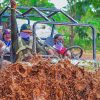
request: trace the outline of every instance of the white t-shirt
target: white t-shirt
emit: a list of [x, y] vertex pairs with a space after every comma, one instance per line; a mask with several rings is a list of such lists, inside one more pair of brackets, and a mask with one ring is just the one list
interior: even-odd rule
[[3, 55], [4, 54], [10, 53], [10, 45], [8, 48], [5, 44], [0, 50], [0, 53], [1, 51]]

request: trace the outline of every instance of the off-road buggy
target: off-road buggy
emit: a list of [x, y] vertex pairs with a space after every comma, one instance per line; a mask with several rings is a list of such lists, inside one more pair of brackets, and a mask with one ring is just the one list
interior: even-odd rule
[[[15, 45], [13, 45], [14, 41], [14, 40], [17, 36], [16, 33], [18, 33], [18, 28], [16, 22], [17, 21], [13, 22], [11, 21], [17, 18], [23, 18], [27, 20], [28, 22], [29, 25], [30, 23], [30, 19], [33, 17], [40, 18], [43, 20], [38, 20], [34, 23], [33, 23], [32, 27], [33, 31], [33, 54], [34, 54], [38, 53], [36, 49], [36, 43], [38, 42], [44, 49], [45, 50], [45, 46], [49, 46], [48, 45], [52, 47], [53, 45], [53, 37], [55, 33], [55, 27], [56, 25], [63, 26], [61, 25], [68, 26], [77, 26], [90, 27], [92, 29], [93, 45], [93, 58], [95, 61], [96, 57], [96, 51], [95, 34], [94, 27], [92, 25], [84, 24], [79, 24], [78, 22], [68, 15], [62, 10], [54, 8], [47, 8], [31, 7], [32, 8], [24, 7], [18, 7], [15, 11], [17, 12], [13, 14], [16, 14], [16, 17], [12, 15], [11, 17], [11, 12], [5, 12], [8, 10], [12, 10], [11, 7], [7, 6], [4, 10], [1, 11], [0, 16], [0, 23], [2, 26], [2, 20], [3, 18], [7, 18], [11, 19], [9, 21], [9, 26], [14, 34], [12, 34], [12, 48], [10, 58], [11, 56], [12, 61], [15, 61], [16, 57], [14, 49], [15, 47]], [[49, 36], [45, 38], [44, 36], [44, 38], [38, 37], [40, 38], [36, 39], [37, 37], [36, 28], [37, 24], [49, 24], [51, 28], [51, 32]], [[74, 45], [72, 46], [67, 47], [67, 48], [66, 52], [61, 56], [64, 57], [65, 57], [65, 53], [68, 51], [72, 52], [71, 53], [71, 58], [76, 59], [82, 58], [81, 57], [83, 53], [83, 51], [81, 47], [77, 45], [75, 47]], [[70, 20], [70, 22], [59, 22], [57, 21], [52, 17], [57, 14], [60, 13], [64, 15], [64, 16]], [[51, 56], [53, 55], [48, 55], [47, 51], [45, 51], [44, 55], [45, 56]], [[21, 11], [22, 9], [26, 10], [23, 14]], [[40, 42], [41, 40], [45, 42]], [[15, 24], [13, 27], [14, 22]], [[16, 25], [16, 29], [15, 27]]]

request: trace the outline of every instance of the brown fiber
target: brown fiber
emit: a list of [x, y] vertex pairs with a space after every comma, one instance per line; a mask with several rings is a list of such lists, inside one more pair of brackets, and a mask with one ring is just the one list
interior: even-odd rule
[[[36, 56], [37, 57], [33, 57], [30, 61], [30, 63], [16, 63], [3, 68], [0, 71], [0, 100], [100, 100], [100, 70], [97, 71], [92, 73], [93, 72], [88, 72], [83, 69], [73, 65], [68, 60], [62, 61], [56, 64], [52, 64], [50, 63], [50, 59], [44, 59], [40, 57]], [[30, 64], [31, 64], [32, 67], [30, 67]]]

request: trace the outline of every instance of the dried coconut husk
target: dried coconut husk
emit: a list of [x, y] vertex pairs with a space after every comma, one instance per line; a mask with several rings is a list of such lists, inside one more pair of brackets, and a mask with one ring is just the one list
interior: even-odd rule
[[[50, 63], [50, 59], [45, 59], [39, 56], [36, 56], [32, 58], [29, 63], [19, 62], [8, 66], [0, 70], [0, 99], [3, 100], [99, 100], [100, 98], [100, 70], [99, 70], [94, 73], [88, 72], [83, 69], [71, 64], [69, 60], [65, 60], [61, 61], [56, 64], [52, 64]], [[30, 62], [31, 66], [29, 64]]]

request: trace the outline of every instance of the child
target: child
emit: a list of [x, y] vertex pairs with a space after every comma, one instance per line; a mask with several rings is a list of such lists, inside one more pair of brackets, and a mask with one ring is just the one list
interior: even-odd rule
[[11, 42], [11, 30], [9, 29], [5, 29], [3, 35], [2, 39], [3, 37], [2, 41], [3, 41], [5, 45], [3, 47], [5, 52], [8, 52], [6, 53], [10, 52]]
[[8, 65], [12, 63], [4, 59], [4, 56], [2, 59], [3, 53], [3, 51], [5, 47], [5, 45], [0, 39], [0, 68], [3, 67], [7, 66]]
[[64, 42], [63, 35], [59, 34], [56, 34], [54, 37], [54, 46], [53, 46], [58, 53], [63, 55], [64, 53], [67, 49], [68, 48], [65, 48], [63, 44]]
[[9, 29], [5, 29], [3, 33], [3, 40], [6, 45], [8, 45], [8, 42], [11, 42], [11, 30]]
[[49, 54], [54, 55], [55, 55], [57, 51], [58, 54], [60, 54], [64, 56], [65, 55], [70, 57], [71, 53], [70, 55], [70, 52], [66, 52], [67, 48], [64, 47], [64, 39], [62, 34], [56, 34], [54, 37], [54, 43], [53, 48], [55, 49], [49, 49], [48, 52]]
[[1, 42], [0, 40], [1, 45], [2, 44], [0, 48], [1, 55], [0, 53], [0, 55], [4, 56], [3, 57], [3, 59], [10, 61], [10, 55], [11, 41], [11, 30], [9, 29], [5, 29], [3, 33], [2, 40]]

